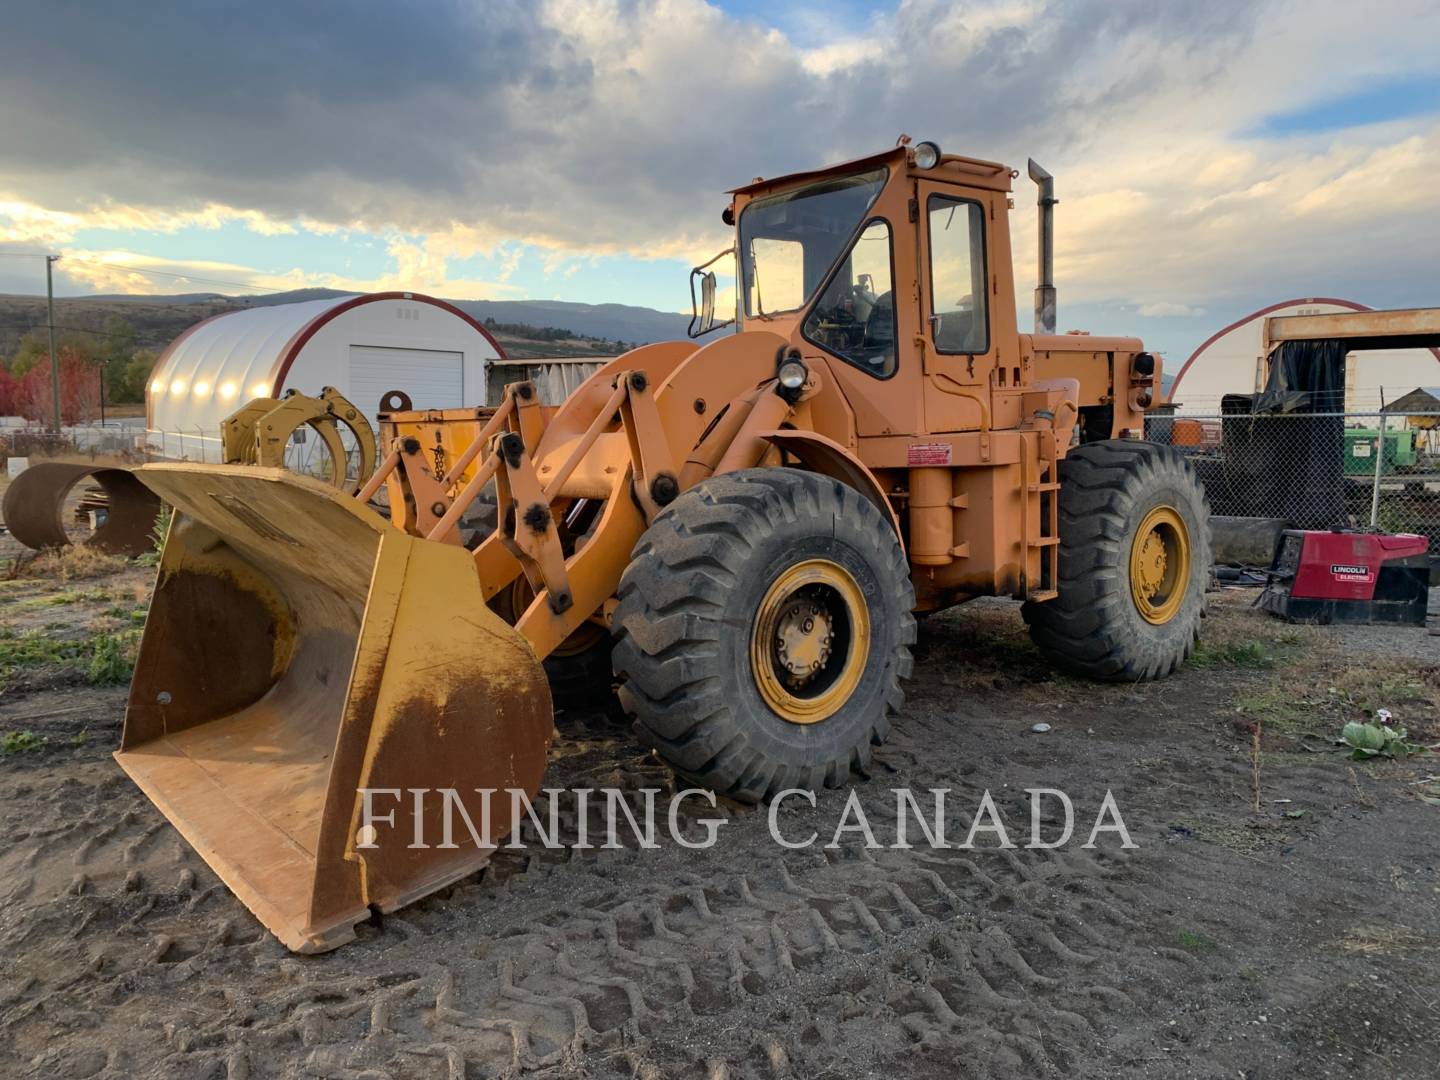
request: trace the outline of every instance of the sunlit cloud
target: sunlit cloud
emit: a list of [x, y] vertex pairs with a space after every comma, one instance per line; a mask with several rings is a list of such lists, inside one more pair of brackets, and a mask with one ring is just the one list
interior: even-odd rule
[[153, 207], [101, 203], [82, 211], [56, 210], [13, 195], [0, 195], [0, 242], [37, 242], [55, 244], [73, 240], [77, 234], [87, 230], [106, 230], [167, 235], [191, 228], [217, 230], [228, 224], [238, 224], [261, 236], [293, 235], [301, 228], [321, 234], [324, 229], [334, 232], [339, 226], [324, 227], [312, 222], [298, 224], [274, 219], [256, 209], [243, 209], [212, 203], [195, 210], [175, 210]]
[[478, 299], [514, 298], [520, 291], [507, 283], [449, 275], [443, 262], [430, 261], [422, 248], [396, 241], [388, 249], [395, 258], [394, 271], [369, 278], [291, 268], [281, 273], [267, 272], [229, 262], [161, 258], [122, 250], [93, 251], [81, 248], [63, 248], [59, 265], [64, 274], [88, 292], [160, 295], [182, 292], [277, 292], [310, 288], [327, 288], [350, 292], [406, 291]]
[[[287, 34], [327, 40], [325, 54], [257, 78], [253, 57], [273, 44], [274, 22], [239, 20], [220, 36], [200, 11], [134, 12], [76, 23], [46, 5], [18, 5], [0, 42], [0, 245], [67, 252], [62, 280], [93, 291], [190, 292], [186, 283], [142, 274], [143, 269], [242, 283], [248, 288], [406, 289], [461, 297], [574, 296], [601, 265], [617, 299], [674, 310], [687, 304], [684, 270], [731, 243], [719, 214], [733, 185], [889, 147], [900, 132], [1020, 167], [1031, 154], [1058, 176], [1057, 263], [1061, 307], [1084, 304], [1114, 320], [1214, 317], [1237, 306], [1326, 291], [1384, 305], [1418, 300], [1440, 241], [1440, 118], [1411, 109], [1398, 119], [1357, 122], [1337, 105], [1333, 128], [1322, 103], [1375, 94], [1385, 80], [1433, 75], [1440, 9], [1427, 0], [1390, 0], [1384, 20], [1366, 6], [1323, 0], [1305, 5], [1244, 0], [1161, 6], [1142, 0], [911, 0], [841, 17], [832, 5], [789, 5], [742, 19], [701, 0], [553, 0], [488, 8], [427, 6], [414, 18], [401, 0], [344, 19], [303, 4], [287, 11]], [[1034, 275], [1034, 192], [1021, 173], [1012, 220], [1017, 287], [1023, 307]], [[186, 261], [154, 239], [211, 230], [218, 243]], [[156, 79], [174, 57], [205, 55], [205, 72]], [[41, 43], [63, 38], [73, 62], [58, 81]], [[247, 234], [243, 254], [219, 243], [235, 228]], [[366, 254], [347, 271], [340, 250]], [[267, 260], [261, 238], [286, 254]], [[1273, 119], [1303, 114], [1302, 128]]]
[[1194, 318], [1206, 315], [1206, 308], [1173, 302], [1160, 301], [1139, 305], [1137, 309], [1138, 314], [1148, 317], [1176, 317]]

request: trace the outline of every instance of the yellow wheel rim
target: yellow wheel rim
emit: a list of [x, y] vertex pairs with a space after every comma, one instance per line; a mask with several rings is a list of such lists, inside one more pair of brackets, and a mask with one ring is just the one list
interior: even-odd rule
[[1132, 597], [1141, 617], [1151, 624], [1162, 625], [1174, 618], [1183, 603], [1190, 576], [1190, 541], [1184, 520], [1174, 507], [1163, 505], [1150, 510], [1142, 521], [1132, 544], [1129, 563], [1129, 578]]
[[758, 608], [752, 628], [749, 655], [754, 681], [765, 704], [785, 721], [800, 724], [815, 724], [834, 714], [848, 700], [860, 682], [869, 652], [871, 630], [867, 603], [853, 576], [844, 567], [825, 559], [811, 559], [789, 566], [769, 587]]

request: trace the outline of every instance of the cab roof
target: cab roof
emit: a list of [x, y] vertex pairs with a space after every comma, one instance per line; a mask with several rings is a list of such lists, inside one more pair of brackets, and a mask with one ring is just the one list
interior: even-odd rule
[[952, 154], [942, 154], [939, 164], [928, 170], [917, 169], [910, 165], [911, 149], [906, 146], [897, 146], [883, 152], [810, 170], [768, 178], [757, 177], [749, 183], [729, 190], [727, 194], [752, 196], [760, 192], [837, 175], [844, 175], [878, 166], [908, 166], [913, 175], [952, 181], [962, 180], [975, 186], [998, 190], [1010, 190], [1014, 171], [1004, 164]]

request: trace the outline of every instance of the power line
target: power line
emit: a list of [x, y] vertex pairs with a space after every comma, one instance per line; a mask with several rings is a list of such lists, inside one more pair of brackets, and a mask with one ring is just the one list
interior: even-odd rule
[[[199, 276], [192, 274], [165, 271], [96, 259], [71, 254], [62, 256], [63, 261], [83, 263], [87, 265], [101, 267], [114, 271], [120, 271], [203, 284], [250, 290], [263, 293], [281, 291], [269, 286]], [[39, 258], [48, 258], [47, 253], [33, 252], [16, 252], [2, 251], [0, 257]]]
[[246, 283], [202, 277], [195, 275], [163, 271], [75, 256], [64, 256], [65, 260], [103, 267], [108, 269], [210, 285], [214, 285], [253, 290], [259, 292], [274, 292], [273, 288], [252, 283]]
[[[56, 323], [54, 328], [65, 331], [90, 334], [105, 337], [111, 336], [111, 332], [107, 331]], [[27, 333], [37, 330], [46, 328], [48, 324], [44, 323], [30, 324], [20, 324], [0, 324], [0, 329], [9, 330], [19, 330]]]

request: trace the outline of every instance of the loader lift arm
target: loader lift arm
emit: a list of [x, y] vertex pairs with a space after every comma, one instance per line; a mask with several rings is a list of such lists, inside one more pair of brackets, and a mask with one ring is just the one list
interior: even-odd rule
[[[458, 545], [458, 524], [493, 479], [497, 498], [496, 529], [476, 546], [472, 557], [487, 601], [523, 575], [535, 596], [514, 624], [542, 660], [609, 600], [640, 534], [679, 493], [707, 476], [756, 464], [772, 447], [767, 438], [787, 420], [795, 406], [775, 391], [776, 357], [785, 351], [783, 338], [757, 332], [719, 340], [701, 348], [674, 343], [640, 348], [618, 359], [548, 418], [536, 407], [530, 383], [510, 384], [501, 403], [443, 477], [436, 478], [414, 438], [397, 437], [379, 470], [356, 498], [367, 499], [389, 482], [392, 512], [411, 535]], [[570, 513], [581, 500], [602, 502], [598, 518], [585, 537], [562, 535]], [[724, 403], [713, 412], [707, 401]]]

